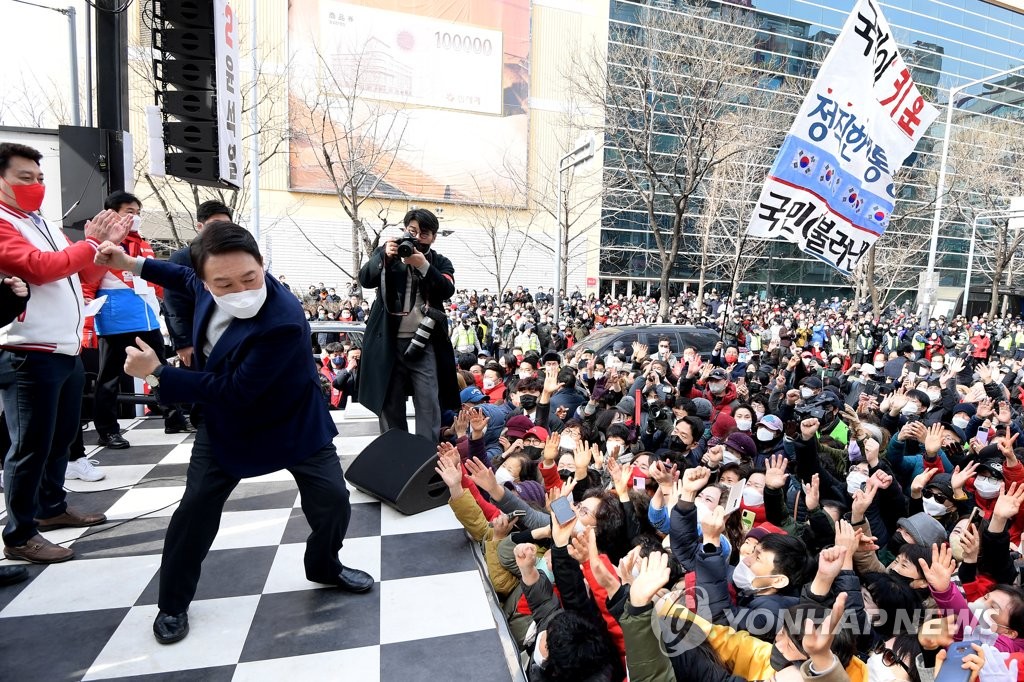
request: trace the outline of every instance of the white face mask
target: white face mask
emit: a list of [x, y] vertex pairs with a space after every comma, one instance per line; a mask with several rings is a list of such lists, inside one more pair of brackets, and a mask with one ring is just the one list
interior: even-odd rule
[[969, 423], [970, 419], [966, 417], [957, 416], [952, 418], [951, 423], [961, 429], [966, 429]]
[[486, 378], [482, 382], [484, 389], [489, 390], [495, 387], [497, 383], [494, 379]]
[[937, 403], [941, 398], [941, 390], [929, 390], [927, 393], [929, 399], [933, 404]]
[[593, 373], [593, 378], [596, 380], [603, 378], [604, 374], [604, 372], [603, 372], [598, 371]]
[[733, 582], [739, 590], [750, 591], [753, 589], [752, 582], [754, 575], [749, 566], [741, 559], [735, 568], [732, 577]]
[[847, 490], [852, 496], [856, 491], [861, 491], [868, 480], [869, 476], [863, 472], [854, 470], [847, 477]]
[[932, 362], [931, 365], [932, 370], [936, 372], [941, 371], [944, 367], [944, 363], [942, 362]]
[[773, 431], [767, 428], [761, 427], [757, 429], [756, 436], [757, 440], [763, 442], [768, 442], [774, 439], [775, 435]]
[[930, 371], [926, 368], [919, 368], [918, 373], [919, 377], [924, 377], [928, 376], [929, 372]]
[[1000, 482], [994, 479], [986, 477], [976, 477], [974, 481], [975, 491], [978, 495], [984, 499], [993, 499], [999, 495]]
[[736, 421], [737, 429], [745, 432], [749, 432], [752, 426], [752, 419], [737, 419]]
[[499, 467], [495, 473], [495, 478], [500, 485], [505, 485], [503, 484], [514, 482], [515, 478], [507, 468]]
[[873, 682], [904, 682], [910, 680], [901, 666], [895, 664], [891, 667], [886, 666], [884, 662], [884, 657], [882, 653], [871, 654], [867, 661], [867, 679]]
[[916, 416], [919, 412], [919, 407], [917, 403], [913, 402], [909, 402], [901, 409], [901, 414], [905, 416]]
[[132, 218], [132, 223], [130, 229], [130, 231], [135, 233], [139, 232], [142, 222], [141, 216], [135, 215]]
[[578, 519], [577, 519], [574, 525], [573, 531], [573, 535], [577, 536], [586, 531], [587, 527]]
[[737, 464], [741, 462], [741, 458], [735, 454], [727, 450], [723, 454], [722, 464], [725, 465], [733, 464]]
[[884, 368], [885, 365], [884, 361], [877, 361], [873, 363], [873, 364], [876, 369], [880, 369]]
[[800, 387], [800, 395], [802, 399], [806, 400], [810, 398], [814, 395], [814, 389], [807, 387]]
[[933, 498], [924, 497], [922, 500], [923, 505], [923, 509], [930, 517], [939, 517], [947, 513], [946, 506]]
[[745, 487], [742, 494], [742, 500], [744, 505], [748, 507], [755, 507], [763, 504], [764, 500], [762, 491], [754, 488]]
[[559, 448], [565, 450], [576, 450], [576, 441], [573, 437], [566, 435], [560, 435]]
[[213, 295], [214, 301], [219, 308], [233, 317], [241, 319], [249, 319], [257, 315], [268, 297], [265, 284], [258, 289], [226, 294], [221, 296]]

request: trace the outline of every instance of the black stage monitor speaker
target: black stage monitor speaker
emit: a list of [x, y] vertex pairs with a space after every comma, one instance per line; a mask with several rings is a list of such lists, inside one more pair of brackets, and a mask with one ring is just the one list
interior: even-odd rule
[[447, 504], [449, 497], [448, 487], [434, 470], [437, 461], [436, 446], [422, 437], [396, 429], [391, 429], [377, 438], [361, 452], [349, 467], [345, 478], [358, 489], [406, 515], [412, 515]]

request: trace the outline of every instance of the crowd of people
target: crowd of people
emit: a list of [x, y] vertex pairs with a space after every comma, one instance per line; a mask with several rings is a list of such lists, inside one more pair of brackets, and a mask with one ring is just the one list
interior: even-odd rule
[[701, 304], [684, 296], [671, 305], [671, 321], [716, 328], [722, 341], [707, 355], [692, 347], [673, 355], [667, 343], [635, 345], [598, 355], [576, 341], [605, 326], [661, 321], [654, 299], [568, 296], [555, 325], [550, 299], [519, 289], [501, 297], [459, 291], [445, 304], [452, 353], [456, 359], [460, 406], [443, 411], [436, 471], [449, 487], [453, 512], [483, 549], [490, 577], [532, 680], [909, 680], [931, 680], [944, 664], [983, 681], [1015, 679], [1024, 643], [1024, 589], [1021, 584], [1024, 478], [1019, 440], [1024, 373], [1024, 335], [1019, 317], [919, 319], [908, 306], [891, 306], [878, 317], [857, 302], [764, 300], [709, 294]]

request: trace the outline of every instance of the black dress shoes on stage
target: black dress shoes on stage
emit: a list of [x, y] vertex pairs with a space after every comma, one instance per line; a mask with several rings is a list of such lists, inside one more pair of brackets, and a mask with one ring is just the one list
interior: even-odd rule
[[154, 635], [158, 642], [162, 644], [169, 644], [177, 642], [185, 638], [189, 631], [187, 611], [178, 615], [170, 615], [160, 610], [155, 620], [153, 626]]

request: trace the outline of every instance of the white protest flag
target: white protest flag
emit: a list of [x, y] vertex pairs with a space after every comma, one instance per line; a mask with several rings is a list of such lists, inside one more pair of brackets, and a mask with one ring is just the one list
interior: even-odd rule
[[858, 0], [842, 31], [825, 60], [785, 140], [766, 181], [748, 227], [748, 235], [764, 238], [782, 237], [847, 274], [887, 227], [894, 202], [892, 173], [900, 167], [939, 112], [920, 95], [877, 3], [873, 0]]

